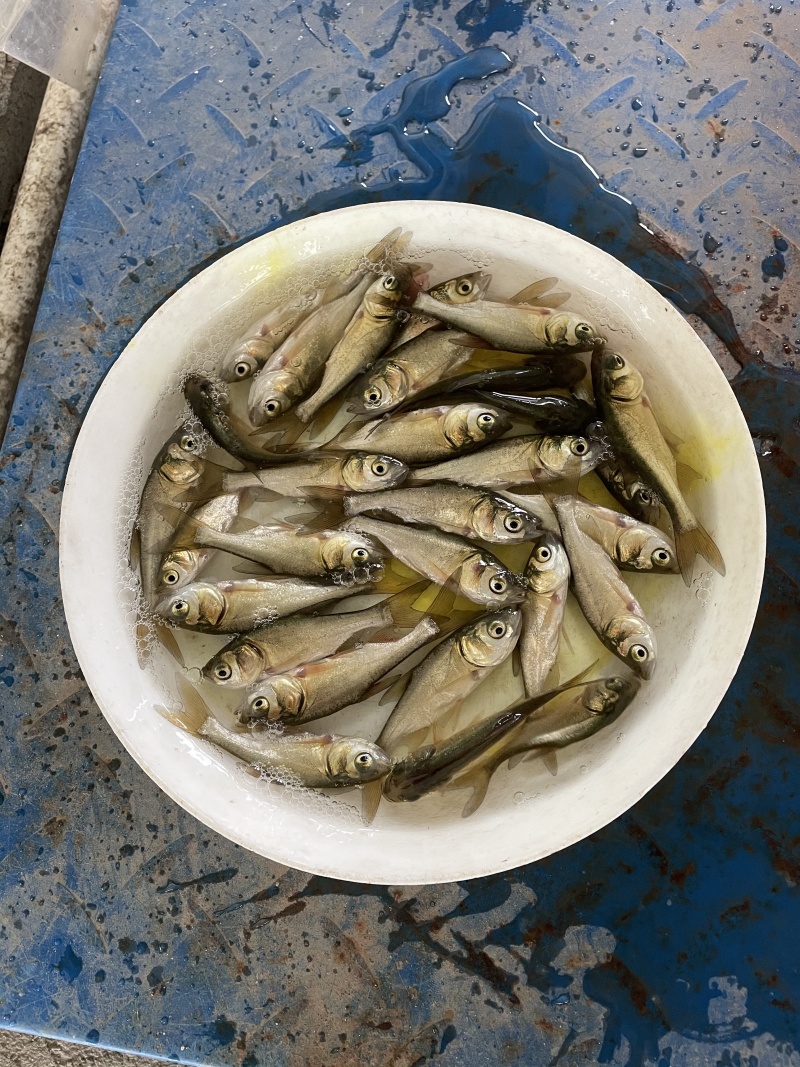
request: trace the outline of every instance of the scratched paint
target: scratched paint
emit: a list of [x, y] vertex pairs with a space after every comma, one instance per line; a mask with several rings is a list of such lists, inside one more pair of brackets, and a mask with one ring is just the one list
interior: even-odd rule
[[[796, 824], [800, 724], [794, 651], [798, 646], [797, 462], [800, 457], [796, 254], [800, 217], [787, 177], [798, 163], [796, 17], [791, 4], [658, 4], [620, 0], [600, 5], [409, 0], [374, 11], [333, 3], [256, 7], [243, 1], [126, 0], [92, 114], [0, 465], [2, 542], [9, 577], [0, 593], [0, 729], [5, 757], [0, 768], [0, 1022], [201, 1063], [333, 1067], [356, 1062], [453, 1067], [602, 1063], [771, 1066], [800, 1064], [796, 930], [800, 876]], [[241, 240], [340, 198], [454, 195], [535, 213], [555, 208], [535, 200], [501, 132], [512, 131], [527, 168], [565, 158], [560, 144], [579, 151], [607, 188], [628, 198], [621, 229], [643, 223], [666, 238], [654, 245], [704, 300], [711, 287], [724, 310], [692, 320], [731, 376], [755, 436], [770, 509], [769, 556], [761, 611], [743, 668], [709, 728], [667, 778], [622, 819], [563, 854], [502, 876], [442, 887], [366, 887], [316, 878], [259, 859], [206, 831], [146, 780], [105, 726], [74, 661], [59, 601], [56, 540], [61, 483], [80, 419], [109, 365], [146, 316], [194, 271]], [[567, 177], [594, 206], [613, 202], [576, 158]], [[599, 237], [619, 254], [617, 223]], [[535, 188], [546, 200], [554, 182], [546, 172]], [[592, 226], [595, 214], [554, 222]]]

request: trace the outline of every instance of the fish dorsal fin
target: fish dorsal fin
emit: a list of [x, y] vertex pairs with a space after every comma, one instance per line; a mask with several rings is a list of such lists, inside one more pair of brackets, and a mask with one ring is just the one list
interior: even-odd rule
[[129, 545], [128, 561], [130, 569], [134, 571], [139, 569], [141, 558], [141, 535], [138, 526], [134, 526], [132, 530]]

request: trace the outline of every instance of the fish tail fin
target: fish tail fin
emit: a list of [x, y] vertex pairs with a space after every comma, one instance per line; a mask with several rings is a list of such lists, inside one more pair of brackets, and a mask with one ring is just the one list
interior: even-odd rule
[[182, 705], [179, 711], [171, 710], [159, 705], [155, 707], [164, 719], [193, 736], [198, 736], [205, 722], [211, 715], [210, 709], [200, 695], [182, 675], [176, 674], [176, 682]]
[[341, 406], [341, 400], [338, 394], [329, 400], [323, 403], [318, 409], [313, 423], [311, 429], [313, 434], [323, 433], [335, 418]]
[[310, 518], [300, 514], [287, 517], [287, 522], [297, 523], [297, 530], [298, 534], [316, 533], [337, 527], [343, 520], [345, 513], [338, 498], [328, 502]]
[[558, 283], [558, 278], [554, 276], [550, 276], [539, 280], [528, 285], [506, 301], [506, 303], [515, 304], [527, 304], [535, 302]]
[[371, 781], [362, 787], [362, 818], [366, 826], [371, 825], [374, 820], [383, 794], [384, 780]]
[[369, 499], [371, 494], [348, 494], [343, 499], [343, 511], [345, 516], [350, 517], [361, 514], [375, 506]]
[[425, 580], [414, 583], [409, 587], [396, 593], [387, 599], [382, 605], [388, 613], [388, 617], [394, 629], [414, 629], [424, 616], [430, 613], [430, 608], [417, 605], [423, 594], [431, 588], [431, 583]]
[[693, 567], [695, 558], [698, 554], [704, 557], [713, 568], [723, 577], [726, 572], [725, 564], [721, 554], [713, 539], [699, 522], [696, 527], [674, 531], [676, 551], [680, 571], [686, 585], [691, 585]]

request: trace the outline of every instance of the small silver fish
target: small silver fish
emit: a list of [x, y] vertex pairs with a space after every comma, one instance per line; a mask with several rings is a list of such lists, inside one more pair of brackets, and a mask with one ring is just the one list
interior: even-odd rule
[[413, 308], [436, 317], [450, 326], [469, 332], [483, 338], [498, 349], [523, 353], [532, 353], [569, 350], [578, 351], [591, 349], [596, 342], [597, 332], [594, 326], [584, 318], [575, 314], [527, 305], [483, 300], [457, 305], [440, 303], [429, 294], [422, 292], [417, 295]]
[[227, 493], [214, 498], [194, 510], [191, 524], [185, 521], [178, 527], [173, 544], [161, 562], [157, 592], [159, 597], [181, 588], [194, 580], [212, 556], [214, 550], [194, 544], [194, 532], [198, 523], [221, 532], [227, 532], [239, 512], [239, 493]]
[[226, 490], [234, 491], [245, 488], [263, 488], [281, 496], [306, 498], [318, 495], [326, 496], [329, 492], [371, 492], [396, 486], [406, 478], [409, 467], [390, 455], [359, 452], [341, 456], [324, 456], [301, 462], [265, 468], [252, 472], [231, 473], [225, 477], [223, 484]]
[[412, 751], [432, 729], [435, 739], [446, 734], [451, 719], [457, 718], [461, 704], [472, 690], [513, 652], [521, 633], [522, 617], [518, 607], [494, 612], [468, 623], [436, 646], [413, 671], [408, 686], [383, 727], [377, 742], [387, 753], [395, 757], [403, 751]]
[[388, 353], [376, 362], [373, 368], [355, 382], [351, 394], [350, 411], [359, 414], [382, 414], [393, 410], [456, 369], [470, 359], [474, 349], [467, 346], [471, 335], [447, 330], [429, 330]]
[[[473, 729], [482, 740], [494, 718], [508, 723], [508, 716], [515, 713], [520, 717], [490, 745], [476, 748], [468, 761], [462, 759], [459, 776], [448, 775], [451, 790], [471, 789], [462, 813], [464, 819], [480, 807], [496, 769], [505, 762], [526, 758], [542, 757], [548, 761], [554, 760], [556, 751], [592, 736], [619, 717], [640, 690], [638, 680], [614, 676], [576, 685], [566, 686], [552, 694], [526, 700], [479, 722]], [[442, 784], [448, 780], [443, 775], [435, 782], [430, 775], [427, 781], [418, 777], [414, 785], [418, 796], [428, 786]], [[466, 734], [461, 738], [451, 738], [451, 746], [460, 739], [460, 751], [467, 749], [469, 738]]]
[[420, 585], [415, 585], [371, 607], [349, 612], [324, 615], [295, 615], [279, 619], [234, 639], [212, 657], [203, 669], [204, 676], [218, 685], [239, 688], [250, 685], [266, 674], [283, 671], [299, 665], [323, 659], [335, 653], [358, 635], [374, 634], [381, 630], [393, 633], [398, 629], [416, 626], [423, 614], [413, 607], [421, 592]]
[[575, 502], [575, 514], [579, 527], [601, 546], [621, 569], [665, 573], [679, 573], [674, 543], [669, 537], [656, 527], [625, 514], [595, 504], [579, 496]]
[[191, 735], [208, 741], [241, 759], [252, 768], [266, 776], [313, 788], [347, 787], [377, 781], [388, 773], [391, 761], [375, 744], [359, 738], [280, 731], [271, 727], [256, 726], [240, 732], [227, 729], [215, 719], [200, 695], [182, 678], [178, 677], [178, 684], [183, 704], [181, 711], [172, 711], [162, 707], [156, 708], [163, 717]]
[[581, 530], [575, 514], [575, 502], [572, 498], [560, 497], [553, 500], [572, 571], [572, 587], [581, 608], [589, 624], [606, 647], [621, 659], [642, 678], [651, 679], [656, 666], [656, 638], [637, 600], [623, 580], [615, 565], [602, 548]]
[[322, 380], [316, 391], [299, 405], [296, 414], [301, 421], [307, 422], [330, 400], [380, 356], [398, 329], [397, 311], [411, 283], [411, 270], [403, 264], [397, 264], [391, 272], [374, 281], [365, 295], [361, 306], [328, 358], [325, 365]]
[[[481, 271], [477, 271], [454, 277], [428, 290], [429, 294], [438, 300], [447, 303], [466, 303], [483, 298], [491, 282], [491, 275]], [[443, 325], [439, 320], [431, 316], [416, 314], [412, 314], [408, 320], [395, 337], [389, 349], [391, 351], [431, 328], [440, 329]]]
[[260, 564], [280, 574], [289, 574], [301, 577], [327, 577], [339, 581], [349, 580], [359, 582], [377, 580], [385, 554], [372, 540], [355, 532], [333, 529], [304, 533], [299, 526], [284, 521], [257, 526], [247, 531], [221, 533], [203, 526], [196, 528], [195, 539], [197, 544], [218, 549]]
[[336, 601], [360, 591], [356, 586], [345, 587], [341, 584], [331, 584], [286, 576], [256, 578], [210, 582], [194, 582], [165, 597], [155, 608], [155, 613], [166, 621], [183, 628], [206, 633], [231, 634], [245, 633], [278, 618], [309, 608]]
[[158, 592], [161, 561], [175, 535], [177, 524], [165, 515], [165, 509], [181, 509], [188, 494], [195, 495], [200, 489], [206, 464], [201, 455], [201, 441], [196, 435], [183, 429], [174, 434], [159, 453], [143, 489], [137, 521], [140, 545], [140, 561], [143, 597], [151, 604]]
[[523, 630], [520, 645], [520, 658], [527, 697], [537, 696], [544, 690], [547, 679], [556, 661], [559, 647], [570, 576], [570, 565], [563, 543], [552, 533], [545, 531], [533, 539], [531, 554], [523, 576], [529, 590], [522, 605]]
[[413, 570], [439, 584], [444, 585], [451, 581], [457, 582], [459, 592], [475, 603], [497, 608], [516, 603], [523, 599], [524, 592], [518, 578], [499, 560], [490, 553], [458, 537], [435, 530], [422, 530], [368, 518], [355, 517], [341, 527], [345, 530], [357, 530], [376, 537], [392, 555]]
[[468, 403], [441, 405], [391, 415], [362, 424], [354, 430], [347, 429], [328, 444], [329, 448], [349, 450], [354, 449], [367, 449], [385, 452], [405, 463], [422, 463], [443, 460], [475, 449], [501, 436], [512, 426], [512, 418], [504, 412], [488, 403]]
[[724, 560], [715, 542], [690, 509], [678, 485], [675, 459], [663, 436], [644, 388], [643, 376], [632, 364], [618, 353], [597, 349], [592, 358], [592, 373], [597, 403], [615, 453], [626, 457], [643, 476], [646, 483], [652, 485], [669, 514], [672, 521], [678, 563], [686, 585], [690, 584], [695, 556], [700, 553], [723, 577], [725, 573]]
[[370, 642], [358, 647], [265, 679], [246, 696], [236, 710], [241, 721], [263, 720], [298, 725], [329, 715], [361, 700], [375, 684], [402, 661], [437, 635], [439, 628], [432, 618], [423, 618], [411, 633], [392, 641]]
[[592, 470], [599, 458], [599, 447], [582, 436], [525, 435], [496, 441], [474, 454], [462, 456], [413, 471], [406, 481], [409, 486], [444, 480], [464, 484], [502, 488], [525, 483], [544, 483], [562, 478], [575, 468], [582, 475]]
[[400, 488], [379, 493], [349, 495], [344, 498], [344, 513], [353, 516], [369, 512], [387, 512], [413, 524], [436, 527], [445, 532], [498, 544], [515, 544], [530, 539], [541, 524], [535, 515], [490, 490], [452, 484], [435, 484], [409, 488]]

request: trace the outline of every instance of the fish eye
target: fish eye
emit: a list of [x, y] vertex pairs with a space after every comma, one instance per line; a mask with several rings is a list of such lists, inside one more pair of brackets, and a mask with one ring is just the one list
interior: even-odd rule
[[250, 365], [245, 361], [240, 361], [235, 364], [234, 371], [235, 376], [242, 378], [248, 376], [251, 371]]
[[374, 405], [379, 403], [381, 400], [381, 392], [377, 387], [373, 387], [364, 392], [364, 401], [368, 404]]
[[576, 325], [575, 332], [577, 338], [582, 339], [591, 340], [594, 336], [594, 332], [591, 326], [588, 323], [582, 322]]
[[658, 548], [652, 554], [651, 559], [654, 564], [661, 566], [668, 565], [671, 561], [671, 556], [669, 552], [662, 548]]
[[279, 412], [280, 406], [278, 401], [274, 399], [265, 402], [264, 409], [267, 415], [271, 415], [275, 414]]
[[632, 659], [641, 663], [645, 662], [649, 657], [649, 652], [645, 646], [638, 644], [632, 646], [629, 653]]
[[189, 613], [189, 605], [184, 599], [177, 599], [172, 603], [170, 611], [174, 616], [183, 616]]
[[392, 291], [396, 289], [398, 285], [397, 278], [393, 275], [389, 275], [384, 278], [383, 285], [386, 290]]
[[505, 528], [510, 532], [519, 532], [522, 528], [522, 520], [518, 517], [514, 515], [510, 515], [505, 518], [504, 523]]
[[373, 763], [373, 758], [371, 754], [367, 752], [360, 752], [355, 758], [355, 763], [360, 766], [365, 767], [369, 766]]
[[636, 495], [642, 504], [643, 503], [649, 505], [654, 503], [654, 497], [650, 490], [644, 487], [640, 487], [636, 492]]
[[499, 639], [505, 635], [507, 631], [507, 627], [505, 623], [497, 621], [489, 626], [489, 633], [492, 638]]
[[251, 706], [252, 710], [260, 712], [266, 711], [268, 712], [270, 708], [270, 701], [265, 697], [259, 696], [251, 701]]
[[197, 440], [192, 436], [187, 434], [182, 437], [180, 442], [180, 446], [183, 450], [191, 452], [197, 449]]
[[383, 459], [379, 459], [372, 462], [371, 469], [374, 474], [378, 476], [382, 476], [388, 473], [389, 469], [389, 465], [387, 461]]
[[357, 563], [364, 563], [368, 561], [369, 557], [369, 552], [364, 547], [358, 547], [353, 550], [351, 554], [352, 560]]
[[505, 578], [498, 576], [494, 576], [489, 583], [489, 587], [492, 592], [498, 594], [504, 593], [508, 589], [508, 584]]
[[458, 292], [463, 295], [467, 295], [471, 293], [473, 287], [471, 282], [464, 280], [459, 284], [458, 288]]
[[482, 427], [487, 427], [492, 425], [495, 421], [495, 416], [489, 412], [482, 412], [477, 418], [477, 424]]
[[178, 583], [180, 577], [179, 572], [173, 568], [162, 573], [162, 582], [169, 585]]
[[583, 437], [578, 437], [571, 443], [571, 450], [575, 455], [580, 456], [586, 455], [590, 449], [588, 443]]
[[541, 563], [549, 562], [552, 557], [552, 552], [551, 548], [545, 545], [542, 545], [536, 549], [535, 554], [536, 559]]
[[613, 354], [610, 358], [613, 367], [617, 369], [621, 369], [625, 364], [624, 360], [621, 356], [617, 354]]
[[232, 672], [231, 667], [224, 663], [220, 663], [213, 668], [214, 677], [220, 681], [228, 681], [232, 676]]

